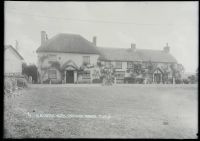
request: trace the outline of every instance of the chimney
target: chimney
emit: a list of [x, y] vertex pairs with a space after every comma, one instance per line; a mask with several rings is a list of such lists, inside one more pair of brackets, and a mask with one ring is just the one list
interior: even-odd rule
[[95, 35], [93, 38], [93, 43], [96, 47], [96, 39], [97, 39]]
[[169, 45], [168, 47], [168, 42], [165, 47], [163, 49], [165, 53], [169, 53], [170, 49]]
[[43, 45], [46, 41], [48, 39], [47, 35], [45, 31], [41, 31], [41, 45]]
[[131, 48], [134, 52], [136, 49], [136, 44], [134, 43], [131, 44]]

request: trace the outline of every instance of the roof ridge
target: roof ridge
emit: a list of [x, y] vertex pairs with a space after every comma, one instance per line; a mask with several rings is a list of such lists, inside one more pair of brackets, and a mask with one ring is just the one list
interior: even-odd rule
[[59, 33], [54, 36], [59, 35], [73, 35], [82, 36], [80, 34], [72, 33]]
[[98, 54], [98, 50], [97, 50], [96, 46], [93, 45], [92, 42], [89, 41], [85, 38], [79, 34], [67, 33], [59, 33], [54, 36], [46, 41], [43, 45], [39, 45], [41, 46], [37, 49], [37, 52], [47, 52], [49, 51], [54, 52], [58, 52], [81, 53], [87, 53]]
[[120, 47], [121, 48], [116, 47], [118, 48], [114, 47], [101, 47], [97, 46], [97, 48], [110, 49], [131, 49], [129, 48], [122, 48]]
[[151, 51], [162, 51], [164, 50], [154, 49], [143, 49], [139, 48], [141, 49], [135, 49], [137, 50], [141, 50], [148, 51], [146, 50]]
[[21, 59], [21, 60], [25, 60], [24, 59], [18, 51], [11, 45], [5, 45], [5, 49], [11, 48]]
[[[132, 48], [125, 48], [119, 47], [121, 48], [116, 47], [118, 48], [112, 47], [98, 47], [100, 46], [96, 47], [98, 48], [102, 49], [100, 48], [105, 49], [121, 49], [128, 50]], [[144, 49], [136, 48], [136, 51], [161, 51], [162, 53], [163, 50], [149, 49]]]

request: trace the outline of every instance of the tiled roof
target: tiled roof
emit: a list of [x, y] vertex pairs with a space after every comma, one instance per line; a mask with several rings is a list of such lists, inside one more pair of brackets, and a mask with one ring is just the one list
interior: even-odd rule
[[69, 53], [78, 53], [95, 54], [99, 54], [98, 51], [94, 45], [90, 42], [81, 36], [76, 34], [68, 34], [62, 33], [53, 37], [45, 42], [44, 45], [40, 46], [37, 50], [36, 52], [52, 52]]
[[177, 62], [177, 60], [169, 53], [167, 53], [162, 50], [157, 50], [141, 49], [137, 49], [136, 52], [141, 58], [143, 61], [147, 61], [158, 62]]
[[10, 45], [5, 45], [4, 47], [4, 51], [5, 50], [9, 48], [13, 50], [18, 56], [21, 60], [25, 60], [24, 59], [14, 47]]
[[177, 62], [177, 61], [170, 53], [166, 53], [162, 50], [156, 50], [140, 49], [136, 49], [135, 51], [130, 48], [129, 49], [121, 48], [108, 48], [98, 47], [98, 49], [101, 55], [100, 58], [100, 60], [120, 61], [144, 61], [161, 62]]
[[98, 49], [100, 53], [100, 58], [98, 59], [102, 60], [106, 60], [119, 61], [141, 61], [140, 55], [139, 57], [138, 54], [134, 52], [133, 53], [131, 49], [117, 48], [112, 48], [102, 47], [98, 47]]

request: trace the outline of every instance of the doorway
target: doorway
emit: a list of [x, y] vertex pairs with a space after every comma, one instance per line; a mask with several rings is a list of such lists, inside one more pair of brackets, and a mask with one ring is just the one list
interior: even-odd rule
[[68, 71], [66, 71], [66, 83], [74, 83], [74, 71], [70, 70]]
[[161, 74], [157, 73], [155, 74], [154, 75], [154, 80], [157, 84], [161, 83]]

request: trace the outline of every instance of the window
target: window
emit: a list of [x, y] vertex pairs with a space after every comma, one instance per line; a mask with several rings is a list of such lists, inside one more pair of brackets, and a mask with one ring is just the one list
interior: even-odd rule
[[83, 64], [90, 64], [90, 56], [83, 56]]
[[123, 71], [119, 71], [117, 72], [116, 73], [116, 79], [124, 79], [125, 75], [125, 72]]
[[121, 69], [122, 67], [122, 62], [117, 62], [119, 61], [115, 62], [115, 68], [117, 68]]
[[80, 73], [82, 77], [82, 79], [90, 79], [90, 71], [85, 71]]
[[48, 70], [48, 78], [52, 79], [56, 79], [56, 70]]
[[133, 63], [131, 62], [127, 62], [127, 68], [133, 68]]
[[106, 61], [105, 63], [105, 67], [108, 68], [112, 67], [111, 66], [111, 62], [110, 61]]

